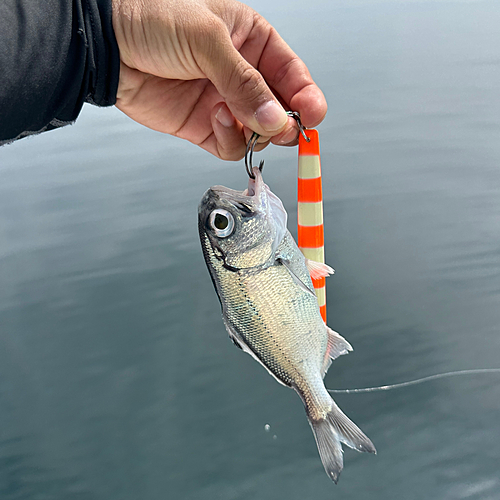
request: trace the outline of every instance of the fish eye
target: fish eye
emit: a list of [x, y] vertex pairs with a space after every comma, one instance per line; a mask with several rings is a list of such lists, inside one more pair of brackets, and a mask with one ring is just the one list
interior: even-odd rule
[[211, 212], [209, 219], [210, 226], [218, 237], [223, 238], [227, 237], [233, 232], [234, 226], [234, 219], [231, 213], [226, 210], [222, 209], [216, 209]]

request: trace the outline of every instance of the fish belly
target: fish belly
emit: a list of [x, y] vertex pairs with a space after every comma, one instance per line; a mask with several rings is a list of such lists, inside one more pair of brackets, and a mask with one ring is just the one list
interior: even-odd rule
[[223, 300], [223, 314], [228, 325], [238, 335], [261, 362], [284, 384], [305, 392], [308, 388], [310, 380], [321, 379], [320, 374], [327, 347], [327, 332], [318, 310], [316, 298], [299, 287], [292, 279], [287, 269], [281, 265], [274, 265], [258, 272], [242, 271], [233, 274], [232, 279], [222, 284]]

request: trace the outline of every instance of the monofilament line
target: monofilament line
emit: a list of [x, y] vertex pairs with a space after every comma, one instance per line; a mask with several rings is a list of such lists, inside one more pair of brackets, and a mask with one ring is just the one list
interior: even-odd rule
[[455, 371], [437, 374], [405, 382], [389, 385], [364, 388], [348, 389], [329, 389], [328, 392], [338, 394], [345, 394], [364, 393], [386, 391], [420, 384], [426, 382], [439, 379], [465, 375], [488, 374], [500, 374], [500, 368], [486, 368], [484, 369], [475, 369]]

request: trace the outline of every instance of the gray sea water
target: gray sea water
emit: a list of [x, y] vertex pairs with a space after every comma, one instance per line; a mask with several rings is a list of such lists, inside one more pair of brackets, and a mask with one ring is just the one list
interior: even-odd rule
[[[218, 302], [203, 261], [197, 234], [197, 205], [205, 189], [216, 183], [243, 190], [247, 181], [243, 163], [224, 163], [187, 143], [140, 127], [116, 110], [86, 107], [75, 125], [0, 148], [0, 499], [5, 500], [120, 500], [199, 499], [236, 500], [371, 499], [440, 500], [500, 498], [500, 375], [458, 377], [382, 393], [336, 396], [339, 405], [371, 438], [379, 450], [377, 457], [346, 450], [344, 471], [337, 487], [325, 476], [299, 397], [274, 381], [258, 364], [231, 344], [222, 324]], [[328, 99], [331, 111], [319, 128], [322, 143], [327, 261], [337, 272], [328, 282], [328, 324], [352, 342], [355, 352], [334, 362], [325, 380], [330, 388], [359, 387], [393, 383], [451, 370], [500, 367], [500, 3], [493, 1], [253, 0], [249, 3], [269, 20], [307, 64]], [[266, 159], [265, 179], [289, 210], [292, 232], [296, 223], [296, 149], [271, 147], [256, 156]]]

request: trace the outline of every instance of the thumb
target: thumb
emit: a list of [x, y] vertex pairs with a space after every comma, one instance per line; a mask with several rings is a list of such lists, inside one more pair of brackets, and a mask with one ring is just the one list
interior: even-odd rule
[[247, 62], [235, 48], [226, 30], [226, 36], [217, 37], [211, 50], [204, 49], [205, 54], [209, 52], [210, 56], [199, 62], [200, 67], [214, 85], [227, 104], [232, 113], [240, 122], [251, 130], [263, 136], [274, 136], [283, 131], [288, 121], [287, 114], [266, 83], [262, 75], [252, 65]]

